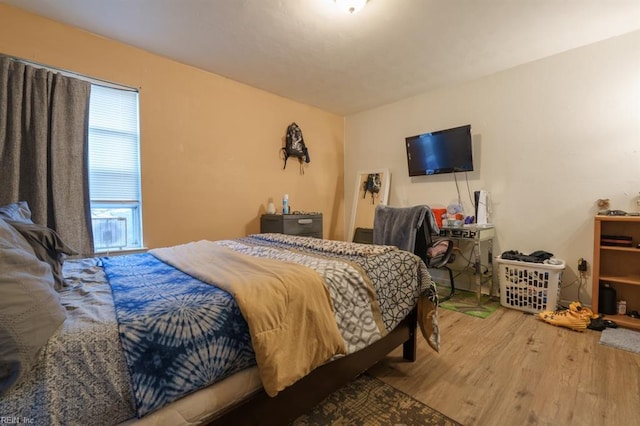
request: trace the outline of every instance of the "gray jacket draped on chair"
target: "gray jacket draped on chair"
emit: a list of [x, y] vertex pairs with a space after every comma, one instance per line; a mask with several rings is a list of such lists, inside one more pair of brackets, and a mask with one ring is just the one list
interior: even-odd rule
[[[426, 219], [430, 222], [425, 223], [424, 232], [428, 234], [429, 230], [435, 233], [439, 233], [439, 229], [429, 206], [421, 205], [410, 207], [390, 207], [379, 204], [376, 208], [374, 220], [373, 243], [383, 245], [392, 245], [406, 251], [413, 252], [415, 247], [417, 234]], [[427, 236], [427, 241], [430, 241], [430, 236]]]

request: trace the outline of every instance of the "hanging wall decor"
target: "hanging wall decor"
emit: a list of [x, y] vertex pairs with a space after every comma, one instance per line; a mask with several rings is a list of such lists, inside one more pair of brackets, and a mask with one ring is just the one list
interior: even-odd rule
[[367, 178], [363, 185], [364, 194], [363, 198], [366, 198], [368, 191], [371, 195], [372, 204], [376, 203], [375, 202], [375, 198], [380, 191], [381, 185], [381, 178], [380, 173], [371, 173], [367, 175]]
[[282, 150], [284, 157], [284, 165], [283, 169], [286, 168], [287, 159], [290, 157], [295, 157], [299, 159], [301, 173], [304, 173], [303, 162], [308, 163], [310, 162], [310, 157], [303, 138], [302, 132], [298, 125], [294, 122], [287, 127], [285, 147]]

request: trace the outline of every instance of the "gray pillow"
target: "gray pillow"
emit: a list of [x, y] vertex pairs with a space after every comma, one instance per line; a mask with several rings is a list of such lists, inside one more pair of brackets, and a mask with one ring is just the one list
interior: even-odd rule
[[51, 268], [54, 280], [54, 289], [59, 290], [64, 286], [64, 282], [62, 272], [62, 266], [66, 255], [74, 255], [78, 253], [68, 246], [59, 236], [56, 232], [51, 229], [41, 225], [30, 223], [25, 223], [9, 220], [5, 221], [18, 231], [31, 246], [37, 258], [49, 264]]
[[0, 282], [0, 397], [6, 394], [32, 366], [40, 349], [44, 346], [55, 331], [64, 321], [66, 317], [64, 308], [60, 303], [58, 295], [53, 288], [53, 277], [50, 266], [37, 258], [28, 242], [11, 226], [0, 217]]
[[27, 202], [25, 201], [21, 201], [4, 206], [0, 206], [0, 218], [11, 220], [24, 223], [28, 223], [30, 224], [34, 223], [31, 218], [31, 212]]

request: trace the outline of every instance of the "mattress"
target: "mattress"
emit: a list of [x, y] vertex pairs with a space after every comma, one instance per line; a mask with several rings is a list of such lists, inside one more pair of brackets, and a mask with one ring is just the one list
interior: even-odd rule
[[[257, 367], [251, 366], [154, 410], [141, 418], [137, 418], [130, 372], [123, 350], [111, 286], [106, 278], [102, 258], [67, 261], [64, 265], [65, 286], [59, 294], [67, 313], [67, 319], [39, 354], [38, 361], [22, 383], [0, 401], [0, 413], [55, 425], [160, 424], [197, 424], [217, 411], [260, 389], [261, 385]], [[275, 257], [285, 261], [307, 262], [308, 268], [327, 263], [329, 259], [340, 259], [348, 263], [351, 269], [361, 271], [375, 290], [375, 296], [386, 331], [392, 330], [416, 305], [418, 298], [429, 297], [437, 307], [437, 297], [434, 286], [423, 263], [412, 254], [395, 249], [318, 239], [270, 234], [261, 234], [239, 239], [216, 242], [221, 246], [252, 256]], [[432, 319], [433, 334], [429, 337], [431, 346], [437, 348], [439, 341], [436, 312]], [[359, 350], [362, 344], [356, 343], [349, 351]], [[348, 292], [346, 288], [334, 293]]]

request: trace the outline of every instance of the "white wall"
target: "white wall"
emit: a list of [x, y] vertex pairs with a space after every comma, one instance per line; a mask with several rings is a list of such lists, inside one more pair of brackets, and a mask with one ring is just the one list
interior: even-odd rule
[[[583, 257], [591, 263], [593, 252], [593, 216], [597, 212], [596, 199], [611, 198], [613, 208], [637, 212], [640, 187], [640, 32], [635, 32], [518, 67], [468, 83], [429, 93], [346, 117], [345, 178], [345, 219], [349, 221], [356, 171], [388, 167], [391, 172], [390, 206], [424, 204], [445, 206], [458, 198], [453, 174], [408, 178], [404, 138], [416, 134], [467, 124], [472, 124], [475, 171], [468, 173], [469, 190], [487, 189], [492, 199], [492, 222], [496, 225], [497, 237], [494, 255], [512, 248], [526, 253], [543, 248], [568, 262], [562, 284], [569, 284], [576, 279], [578, 258]], [[473, 214], [464, 173], [457, 173], [457, 177], [466, 213]], [[591, 274], [579, 294], [582, 303], [591, 304]], [[562, 300], [578, 299], [578, 284], [562, 289]]]

